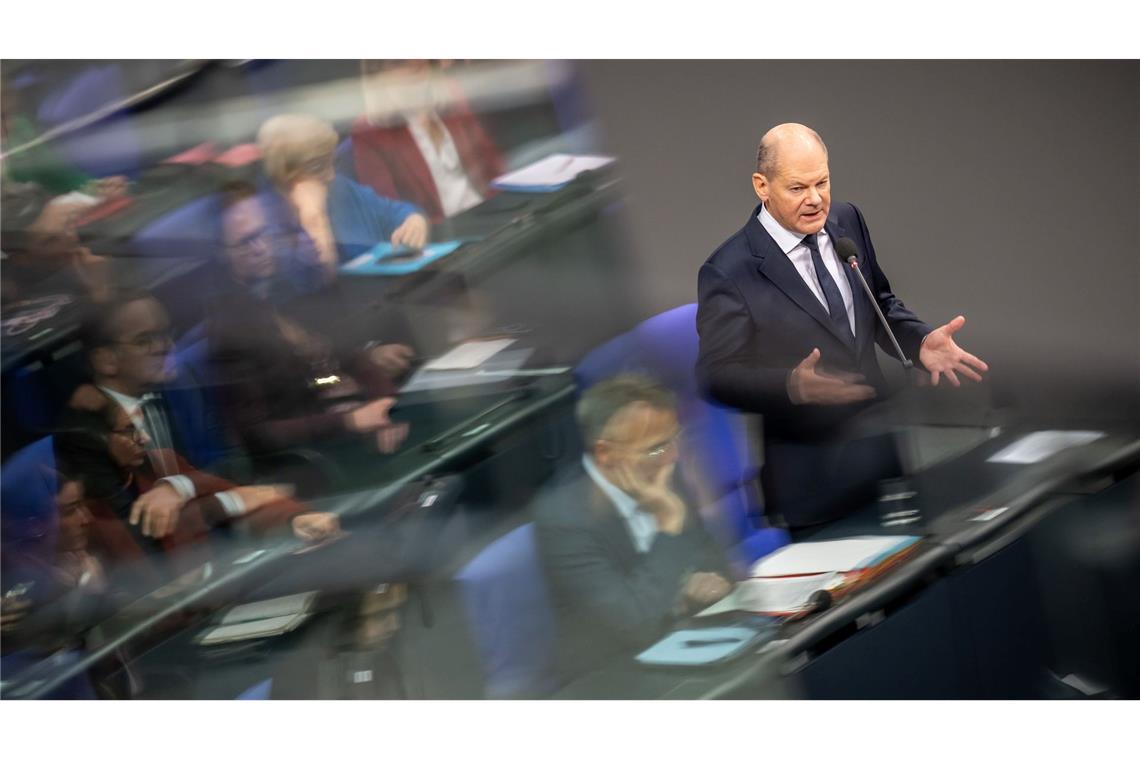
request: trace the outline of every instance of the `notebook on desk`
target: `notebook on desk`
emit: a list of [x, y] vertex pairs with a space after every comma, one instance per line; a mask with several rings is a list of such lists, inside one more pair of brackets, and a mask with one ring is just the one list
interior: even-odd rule
[[218, 620], [218, 624], [204, 631], [197, 640], [200, 645], [208, 646], [280, 635], [296, 629], [310, 617], [312, 608], [318, 592], [308, 592], [236, 606], [232, 608]]
[[749, 579], [739, 583], [731, 593], [719, 602], [698, 613], [697, 617], [709, 617], [736, 611], [744, 611], [773, 616], [793, 615], [804, 609], [817, 591], [834, 591], [857, 580], [864, 574], [883, 565], [915, 545], [920, 538], [916, 536], [862, 536], [843, 540], [796, 543], [786, 546], [755, 563], [751, 569]]

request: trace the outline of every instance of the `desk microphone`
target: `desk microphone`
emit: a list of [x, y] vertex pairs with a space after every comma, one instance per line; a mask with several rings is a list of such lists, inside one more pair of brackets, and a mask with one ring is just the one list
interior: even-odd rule
[[849, 238], [843, 237], [836, 242], [836, 250], [839, 257], [846, 262], [856, 274], [879, 320], [889, 336], [894, 349], [904, 368], [913, 369], [913, 362], [906, 358], [895, 336], [877, 302], [863, 274], [858, 266], [858, 250], [856, 244]]

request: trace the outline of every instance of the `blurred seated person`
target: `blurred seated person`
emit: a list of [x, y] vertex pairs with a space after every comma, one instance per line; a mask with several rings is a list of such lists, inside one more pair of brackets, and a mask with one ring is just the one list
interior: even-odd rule
[[2, 194], [3, 229], [0, 247], [4, 254], [4, 261], [0, 273], [3, 300], [9, 305], [33, 296], [62, 294], [88, 296], [96, 300], [106, 299], [110, 289], [109, 261], [80, 244], [76, 226], [76, 218], [87, 207], [84, 203], [62, 198], [51, 198], [35, 185], [4, 182]]
[[[210, 531], [225, 525], [265, 536], [288, 524], [302, 540], [319, 540], [339, 533], [339, 520], [334, 514], [312, 512], [290, 498], [286, 489], [275, 486], [239, 486], [194, 468], [174, 451], [147, 449], [147, 434], [135, 424], [128, 412], [107, 395], [101, 408], [74, 412], [67, 417], [69, 427], [54, 436], [58, 461], [65, 461], [82, 482], [93, 522], [93, 542], [109, 564], [129, 566], [135, 572], [149, 560], [154, 560], [153, 589], [179, 568], [178, 558], [167, 559], [169, 554], [194, 545], [202, 546]], [[158, 477], [153, 462], [162, 460], [173, 475]], [[185, 499], [187, 483], [195, 495]]]
[[[81, 325], [80, 338], [91, 373], [91, 382], [80, 386], [72, 395], [68, 405], [71, 410], [101, 411], [106, 395], [123, 407], [148, 437], [148, 448], [177, 451], [199, 470], [222, 466], [226, 448], [216, 412], [201, 388], [181, 377], [172, 355], [173, 343], [169, 318], [165, 310], [153, 295], [143, 290], [114, 290], [105, 302], [93, 304]], [[155, 470], [163, 477], [169, 463], [159, 460]]]
[[506, 171], [500, 151], [468, 104], [457, 83], [429, 61], [403, 60], [384, 61], [366, 60], [360, 63], [367, 112], [353, 124], [351, 134], [356, 178], [383, 196], [402, 198], [425, 209], [434, 225], [480, 203], [492, 192], [491, 181]]
[[87, 595], [98, 596], [105, 588], [105, 575], [99, 559], [88, 550], [88, 529], [92, 519], [85, 503], [82, 481], [63, 472], [46, 472], [44, 481], [53, 481], [57, 488], [49, 504], [45, 498], [46, 491], [30, 484], [21, 484], [21, 488], [8, 490], [5, 496], [21, 503], [4, 505], [3, 516], [4, 552], [0, 557], [3, 567], [3, 631], [6, 636], [19, 629], [19, 624], [32, 609], [51, 604], [69, 592], [80, 591]]
[[[379, 449], [388, 454], [396, 448], [408, 431], [406, 425], [392, 425], [387, 412], [394, 405], [395, 380], [407, 370], [413, 350], [400, 344], [386, 344], [338, 353], [329, 342], [284, 314], [277, 304], [280, 292], [291, 290], [291, 284], [279, 276], [274, 236], [265, 211], [264, 198], [247, 185], [236, 184], [228, 186], [222, 224], [225, 274], [207, 314], [207, 335], [211, 364], [222, 385], [223, 404], [228, 421], [238, 432], [244, 445], [255, 456], [348, 433], [374, 435]], [[330, 411], [320, 388], [341, 382], [342, 369], [374, 400], [346, 411]]]
[[268, 185], [263, 195], [272, 233], [281, 245], [288, 245], [287, 266], [294, 285], [307, 292], [334, 280], [339, 266], [382, 242], [390, 242], [393, 247], [422, 248], [429, 240], [429, 221], [419, 208], [407, 202], [377, 195], [372, 189], [335, 174], [334, 155], [338, 139], [336, 132], [328, 122], [304, 114], [285, 114], [268, 119], [259, 129], [257, 140]]
[[558, 662], [562, 677], [573, 678], [618, 654], [634, 655], [664, 635], [675, 620], [700, 610], [724, 597], [731, 590], [729, 563], [705, 529], [676, 472], [680, 431], [673, 393], [651, 380], [624, 374], [599, 383], [584, 392], [575, 412], [586, 450], [579, 466], [561, 474], [536, 497], [535, 520], [540, 554], [553, 597], [558, 631]]
[[[92, 520], [85, 503], [82, 482], [65, 471], [45, 470], [32, 476], [37, 482], [6, 483], [3, 517], [4, 550], [0, 557], [3, 596], [0, 602], [0, 643], [5, 681], [14, 678], [21, 671], [63, 650], [79, 657], [87, 631], [114, 610], [103, 565], [89, 545], [89, 530]], [[93, 698], [100, 696], [120, 697], [128, 693], [123, 684], [102, 677], [112, 665], [108, 660], [108, 667], [99, 667], [70, 679], [47, 698]]]

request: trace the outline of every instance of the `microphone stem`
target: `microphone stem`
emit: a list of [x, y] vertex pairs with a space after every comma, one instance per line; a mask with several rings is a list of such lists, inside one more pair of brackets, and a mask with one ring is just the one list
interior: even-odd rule
[[848, 260], [849, 265], [856, 274], [871, 303], [872, 307], [883, 327], [890, 339], [896, 353], [904, 368], [909, 369], [913, 369], [913, 362], [906, 358], [892, 330], [887, 322], [883, 313], [879, 307], [877, 301], [861, 271], [858, 266], [857, 259], [852, 258]]

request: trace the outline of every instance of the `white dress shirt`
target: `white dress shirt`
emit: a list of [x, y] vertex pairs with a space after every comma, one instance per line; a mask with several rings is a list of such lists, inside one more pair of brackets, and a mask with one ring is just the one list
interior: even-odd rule
[[583, 455], [582, 461], [583, 466], [590, 477], [612, 502], [619, 514], [624, 520], [636, 549], [640, 553], [647, 553], [651, 547], [658, 530], [656, 517], [640, 509], [636, 500], [621, 489], [609, 482], [598, 469], [589, 455]]
[[[788, 258], [808, 287], [820, 302], [826, 312], [828, 312], [827, 302], [812, 262], [810, 249], [802, 243], [804, 235], [787, 230], [780, 225], [764, 206], [758, 216], [761, 224]], [[822, 228], [816, 237], [822, 261], [838, 288], [846, 309], [848, 321], [853, 335], [855, 335], [855, 319], [851, 286], [844, 271], [844, 266], [839, 260], [829, 236]]]
[[433, 113], [429, 118], [435, 121], [443, 136], [442, 143], [437, 150], [428, 131], [418, 119], [408, 119], [408, 127], [428, 167], [437, 189], [444, 215], [450, 217], [481, 203], [484, 199], [471, 182], [465, 170], [453, 140], [442, 120]]
[[[127, 395], [103, 386], [97, 386], [127, 413], [135, 427], [145, 433], [151, 444], [147, 446], [148, 456], [157, 474], [164, 475], [158, 482], [165, 482], [172, 486], [182, 499], [187, 501], [196, 497], [196, 487], [190, 478], [181, 474], [165, 475], [177, 471], [177, 463], [168, 456], [173, 443], [168, 421], [158, 407], [152, 407], [155, 419], [162, 429], [157, 431], [149, 422], [142, 409], [143, 399]], [[240, 495], [235, 491], [227, 491], [215, 494], [226, 513], [232, 517], [244, 514], [246, 507]], [[159, 447], [164, 452], [161, 456], [154, 450]]]

